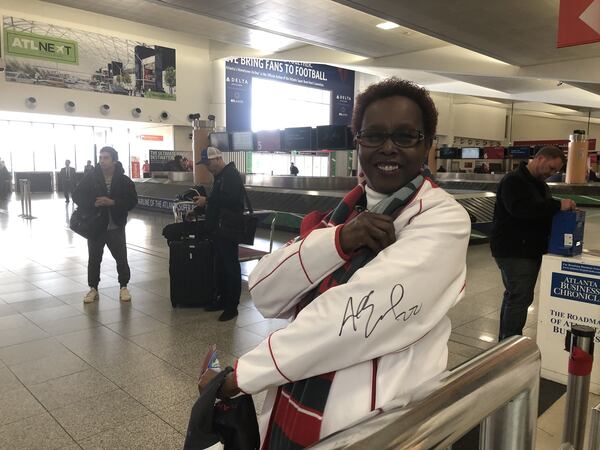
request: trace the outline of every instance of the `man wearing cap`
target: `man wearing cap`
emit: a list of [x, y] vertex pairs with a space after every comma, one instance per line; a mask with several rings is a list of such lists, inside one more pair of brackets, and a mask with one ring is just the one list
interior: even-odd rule
[[243, 214], [244, 205], [243, 182], [233, 162], [226, 164], [223, 160], [221, 151], [215, 147], [209, 147], [201, 151], [201, 159], [196, 163], [205, 165], [214, 178], [212, 190], [208, 197], [200, 196], [194, 197], [194, 201], [197, 206], [206, 208], [206, 230], [213, 235], [217, 278], [217, 290], [221, 297], [216, 302], [206, 307], [206, 311], [224, 310], [218, 320], [227, 321], [237, 316], [237, 309], [241, 292], [241, 271], [238, 254], [238, 242], [221, 236], [216, 232], [222, 211], [226, 209], [230, 212]]

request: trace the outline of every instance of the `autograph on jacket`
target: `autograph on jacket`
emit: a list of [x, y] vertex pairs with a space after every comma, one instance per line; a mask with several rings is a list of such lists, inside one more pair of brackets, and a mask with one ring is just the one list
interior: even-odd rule
[[396, 321], [401, 320], [405, 322], [418, 314], [422, 308], [422, 303], [400, 311], [399, 306], [403, 299], [404, 295], [404, 287], [400, 284], [396, 284], [392, 289], [390, 293], [390, 307], [382, 314], [375, 318], [373, 317], [375, 312], [375, 305], [370, 302], [370, 297], [376, 291], [372, 290], [360, 300], [355, 309], [353, 298], [350, 297], [346, 306], [339, 333], [339, 336], [341, 336], [347, 323], [351, 322], [353, 331], [357, 332], [357, 322], [366, 316], [365, 327], [365, 338], [368, 338], [373, 332], [379, 323], [390, 314]]

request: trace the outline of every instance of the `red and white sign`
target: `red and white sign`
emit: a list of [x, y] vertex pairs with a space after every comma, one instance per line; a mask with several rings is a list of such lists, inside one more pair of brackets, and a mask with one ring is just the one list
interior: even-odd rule
[[560, 2], [557, 44], [557, 48], [586, 44], [600, 41], [600, 0], [561, 0]]
[[164, 137], [160, 135], [139, 135], [138, 138], [139, 139], [147, 141], [163, 141], [164, 139]]

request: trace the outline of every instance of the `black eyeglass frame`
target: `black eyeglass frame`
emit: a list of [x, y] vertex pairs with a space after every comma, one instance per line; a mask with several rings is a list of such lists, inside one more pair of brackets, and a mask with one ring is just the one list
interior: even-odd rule
[[400, 148], [408, 148], [415, 147], [417, 144], [425, 139], [425, 135], [423, 131], [419, 130], [415, 130], [418, 134], [417, 139], [415, 142], [408, 145], [400, 144], [394, 140], [394, 134], [403, 133], [399, 131], [395, 131], [391, 133], [381, 132], [372, 132], [384, 136], [383, 140], [380, 144], [374, 145], [365, 145], [362, 141], [363, 134], [365, 133], [365, 130], [361, 130], [356, 133], [355, 138], [357, 142], [361, 145], [368, 148], [376, 148], [384, 145], [387, 140], [390, 139], [394, 145]]

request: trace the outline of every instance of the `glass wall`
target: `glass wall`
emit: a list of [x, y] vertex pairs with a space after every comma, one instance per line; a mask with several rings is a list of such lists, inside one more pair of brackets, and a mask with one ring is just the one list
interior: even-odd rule
[[70, 160], [72, 165], [78, 172], [82, 171], [88, 160], [95, 164], [94, 156], [103, 146], [110, 145], [115, 147], [119, 152], [125, 171], [129, 176], [129, 157], [131, 140], [134, 132], [124, 127], [102, 127], [15, 121], [0, 121], [0, 157], [11, 172], [30, 171], [56, 171], [64, 167], [65, 160]]
[[320, 176], [324, 177], [329, 176], [329, 159], [328, 155], [310, 155], [282, 153], [266, 153], [256, 152], [252, 154], [252, 173], [268, 175], [290, 175], [290, 163], [293, 161], [299, 170], [298, 176]]

